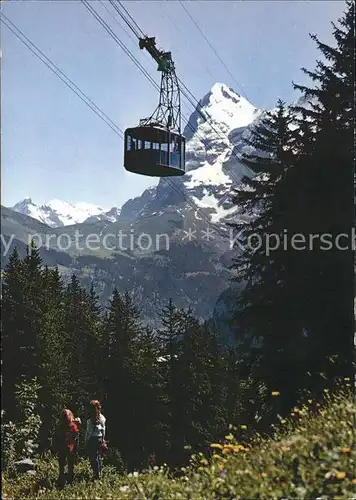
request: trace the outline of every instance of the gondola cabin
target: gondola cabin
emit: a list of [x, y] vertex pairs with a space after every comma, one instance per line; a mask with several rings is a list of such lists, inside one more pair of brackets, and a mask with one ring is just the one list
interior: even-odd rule
[[126, 129], [124, 140], [124, 166], [127, 171], [143, 175], [157, 177], [180, 176], [185, 174], [185, 140], [184, 136], [170, 130], [156, 126], [149, 125]]

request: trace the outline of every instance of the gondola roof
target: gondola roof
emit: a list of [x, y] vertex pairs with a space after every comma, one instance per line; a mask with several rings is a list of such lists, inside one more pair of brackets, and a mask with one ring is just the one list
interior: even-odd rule
[[167, 142], [170, 133], [170, 137], [179, 137], [184, 141], [185, 138], [180, 134], [178, 130], [169, 130], [159, 125], [153, 125], [155, 126], [149, 125], [142, 125], [135, 127], [129, 128], [125, 130], [125, 134], [137, 139], [145, 141], [154, 142]]

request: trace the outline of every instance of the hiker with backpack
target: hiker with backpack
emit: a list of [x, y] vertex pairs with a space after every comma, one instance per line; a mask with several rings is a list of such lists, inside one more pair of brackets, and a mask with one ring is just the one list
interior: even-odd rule
[[101, 472], [101, 456], [107, 446], [105, 439], [106, 429], [106, 420], [104, 416], [101, 412], [101, 407], [100, 402], [96, 400], [92, 400], [90, 403], [90, 415], [87, 424], [85, 436], [85, 445], [90, 461], [94, 476], [94, 479], [99, 479]]
[[57, 431], [56, 442], [56, 446], [58, 454], [59, 464], [59, 476], [58, 483], [61, 488], [65, 485], [65, 471], [64, 473], [66, 462], [68, 467], [67, 482], [71, 484], [74, 478], [74, 468], [78, 445], [79, 437], [79, 430], [78, 423], [80, 423], [80, 419], [75, 419], [73, 413], [68, 409], [63, 409]]

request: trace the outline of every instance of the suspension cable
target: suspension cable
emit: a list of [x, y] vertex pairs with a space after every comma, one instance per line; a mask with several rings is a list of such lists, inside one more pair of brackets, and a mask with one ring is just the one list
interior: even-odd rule
[[105, 4], [105, 0], [99, 0], [99, 1], [102, 5], [106, 11], [111, 17], [115, 22], [115, 23], [119, 25], [123, 31], [127, 34], [131, 41], [136, 45], [136, 41], [132, 35], [132, 34], [127, 31], [121, 24], [115, 16], [108, 8]]
[[[106, 29], [113, 38], [119, 45], [125, 52], [131, 55], [130, 59], [135, 61], [133, 62], [142, 68], [141, 64], [137, 60], [126, 47], [112, 30], [108, 26], [98, 13], [91, 7], [87, 10], [93, 11], [92, 13], [97, 21], [103, 26], [107, 25], [106, 26], [110, 29]], [[195, 210], [199, 210], [199, 208], [192, 200], [188, 199], [186, 195], [182, 191], [181, 193], [184, 198]], [[159, 92], [160, 89], [153, 79], [145, 69], [143, 71], [145, 75]], [[165, 182], [169, 184], [174, 191], [177, 192], [177, 187], [173, 186], [172, 182], [165, 179]], [[196, 131], [191, 125], [188, 120], [184, 117], [187, 123], [187, 126], [191, 129], [194, 134]], [[202, 142], [206, 148], [207, 141], [199, 136], [199, 134], [196, 134], [197, 136]], [[237, 183], [240, 181], [230, 172], [231, 178]], [[222, 137], [216, 129], [212, 127], [215, 132], [220, 136], [220, 138], [226, 139], [226, 136]], [[203, 218], [211, 225], [210, 221], [204, 214]], [[235, 152], [231, 151], [232, 154], [238, 159], [239, 159]], [[81, 0], [83, 4], [87, 4], [87, 0]], [[200, 112], [201, 115], [206, 122], [206, 117]], [[220, 231], [218, 231], [224, 238], [226, 235], [222, 235]], [[188, 98], [189, 102], [192, 104], [191, 100]]]
[[235, 78], [225, 63], [217, 52], [214, 47], [206, 36], [202, 29], [200, 28], [198, 24], [185, 6], [182, 0], [179, 0], [179, 2], [182, 7], [193, 23], [199, 31], [207, 43], [214, 53], [226, 70], [230, 76], [248, 100], [249, 100], [242, 87], [236, 80]]
[[[158, 85], [147, 71], [132, 53], [119, 38], [113, 31], [110, 27], [95, 10], [95, 9], [88, 4], [87, 0], [81, 0], [81, 1], [87, 9], [99, 23], [102, 26], [129, 57], [140, 70], [153, 86], [156, 90], [160, 91], [160, 87]], [[182, 115], [186, 122], [188, 126], [194, 134], [196, 132], [190, 124], [188, 119], [183, 115]], [[194, 105], [189, 97], [186, 97], [191, 105], [195, 106]], [[200, 138], [204, 144], [206, 146], [204, 139]], [[206, 117], [200, 112], [205, 121]]]
[[35, 56], [39, 59], [74, 93], [103, 121], [120, 137], [123, 138], [123, 132], [118, 125], [113, 122], [84, 92], [56, 65], [8, 18], [0, 11], [0, 20]]
[[[86, 104], [118, 135], [123, 139], [123, 131], [85, 94], [81, 90], [73, 81], [69, 79], [61, 69], [57, 66], [16, 26], [7, 18], [4, 14], [0, 13], [2, 23], [37, 57], [59, 78]], [[153, 79], [110, 28], [96, 11], [89, 6], [85, 0], [81, 0], [82, 2], [95, 18], [106, 30], [129, 56], [131, 60], [135, 63], [158, 91], [160, 89]], [[177, 194], [182, 195], [189, 205], [197, 211], [201, 208], [171, 181], [165, 178], [162, 178]], [[211, 222], [203, 212], [201, 215], [204, 220], [206, 220], [207, 224], [212, 226]], [[227, 236], [213, 226], [215, 230], [223, 237]], [[185, 118], [190, 129], [195, 132], [194, 128], [190, 125], [189, 121]], [[13, 26], [12, 28], [9, 24]]]
[[118, 37], [115, 33], [110, 27], [90, 4], [87, 0], [80, 0], [87, 9], [92, 15], [101, 25], [116, 42], [140, 70], [157, 90], [159, 90], [159, 86], [157, 84], [151, 76], [145, 69], [137, 59], [125, 45]]
[[[163, 9], [163, 15], [169, 20], [176, 30], [178, 32], [182, 34], [182, 30], [177, 26], [177, 24], [171, 15], [170, 16], [166, 10], [167, 9]], [[198, 61], [201, 67], [210, 77], [214, 79], [214, 77], [210, 70], [207, 66], [202, 63], [200, 59], [198, 59]], [[163, 5], [167, 5], [170, 1], [171, 0], [162, 0], [161, 4]], [[190, 46], [186, 40], [185, 39], [185, 43], [188, 48], [189, 51], [191, 51], [191, 44]]]
[[[56, 65], [11, 21], [4, 14], [0, 13], [0, 20], [17, 38], [59, 78], [98, 116], [122, 139], [123, 137], [123, 131], [83, 92], [81, 90], [73, 81], [69, 79], [61, 69]], [[191, 207], [197, 211], [199, 211], [199, 207], [181, 190], [171, 181], [164, 178], [163, 179], [171, 188], [175, 193], [183, 197]], [[210, 221], [205, 214], [202, 214], [202, 218], [206, 220], [207, 224], [211, 225]], [[158, 87], [155, 83], [152, 78], [153, 83]]]
[[[222, 131], [217, 130], [212, 122], [212, 117], [205, 110], [206, 116], [202, 113], [200, 104], [198, 100], [186, 86], [178, 76], [177, 79], [185, 90], [181, 90], [183, 95], [192, 106], [200, 115], [211, 127], [212, 129], [221, 139], [226, 141], [227, 137]], [[232, 178], [237, 184], [240, 180], [235, 177], [232, 172], [229, 172]], [[206, 148], [206, 141], [202, 138], [201, 138], [198, 133], [196, 135], [201, 141]], [[237, 158], [237, 160], [240, 160], [239, 156], [235, 152], [232, 148], [231, 154]], [[197, 132], [190, 126], [189, 121], [185, 118], [189, 128], [195, 133]], [[199, 107], [196, 110], [196, 105], [192, 102], [192, 97]], [[133, 19], [131, 15], [128, 13], [129, 17]], [[116, 1], [121, 5], [121, 3], [119, 0]], [[120, 16], [123, 17], [123, 13], [120, 13]], [[110, 0], [111, 4], [114, 0]], [[125, 9], [126, 13], [128, 11]], [[134, 23], [138, 26], [136, 22]], [[139, 30], [143, 33], [141, 29]], [[126, 20], [128, 23], [130, 22]], [[191, 96], [190, 98], [188, 94]], [[115, 9], [117, 11], [119, 10]]]
[[[120, 0], [117, 0], [117, 2], [126, 13], [129, 17], [140, 33], [142, 37], [144, 37], [146, 36], [142, 30], [138, 25], [134, 19], [127, 10], [124, 6]], [[112, 5], [114, 5], [113, 0], [109, 0]], [[132, 29], [132, 26], [129, 27]], [[116, 5], [115, 8], [116, 10]]]

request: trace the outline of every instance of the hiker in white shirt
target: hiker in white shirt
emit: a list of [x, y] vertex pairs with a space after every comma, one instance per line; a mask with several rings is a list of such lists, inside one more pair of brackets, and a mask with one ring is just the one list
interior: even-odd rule
[[100, 402], [96, 400], [92, 400], [90, 403], [90, 416], [87, 422], [85, 437], [85, 445], [90, 459], [91, 465], [95, 479], [99, 479], [101, 471], [101, 455], [103, 443], [105, 439], [106, 429], [106, 419], [101, 413], [101, 407]]

